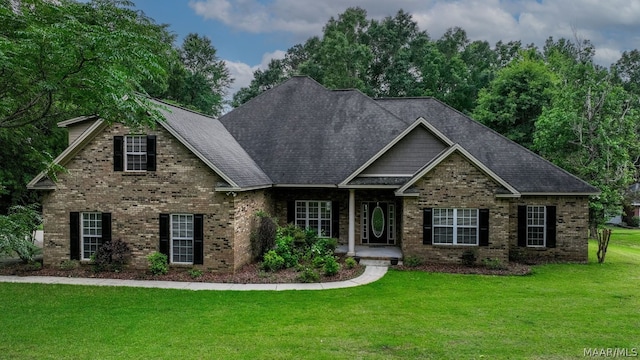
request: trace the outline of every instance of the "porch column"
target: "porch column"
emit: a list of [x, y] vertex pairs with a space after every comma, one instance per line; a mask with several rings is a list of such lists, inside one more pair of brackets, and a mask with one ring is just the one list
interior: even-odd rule
[[349, 189], [349, 216], [348, 249], [347, 256], [355, 256], [355, 189]]

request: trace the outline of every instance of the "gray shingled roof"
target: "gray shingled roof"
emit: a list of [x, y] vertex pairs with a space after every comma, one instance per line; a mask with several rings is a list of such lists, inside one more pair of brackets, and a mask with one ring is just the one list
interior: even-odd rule
[[330, 91], [308, 77], [294, 77], [219, 118], [229, 131], [276, 184], [305, 184], [334, 185], [341, 182], [407, 127], [404, 122], [359, 91]]
[[[431, 98], [371, 99], [357, 90], [335, 91], [329, 90], [308, 77], [294, 77], [253, 99], [223, 116], [218, 120], [175, 107], [167, 115], [167, 125], [181, 136], [209, 161], [243, 188], [273, 184], [284, 185], [337, 185], [348, 177], [417, 119], [422, 117], [452, 141], [459, 144], [498, 176], [522, 193], [596, 193], [597, 189], [508, 139], [448, 106]], [[398, 185], [395, 179], [389, 183]]]
[[170, 110], [161, 110], [166, 119], [162, 126], [168, 127], [180, 136], [202, 156], [241, 188], [271, 185], [272, 181], [262, 170], [218, 120], [184, 109], [161, 103]]
[[452, 141], [459, 144], [481, 162], [509, 184], [522, 193], [597, 193], [597, 189], [525, 148], [450, 107], [432, 98], [407, 98], [403, 99], [377, 99], [376, 101], [402, 119], [408, 124], [413, 123], [417, 118], [422, 117]]

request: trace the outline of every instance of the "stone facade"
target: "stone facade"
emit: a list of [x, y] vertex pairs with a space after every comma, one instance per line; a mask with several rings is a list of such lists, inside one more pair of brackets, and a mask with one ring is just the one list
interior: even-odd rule
[[176, 139], [160, 126], [147, 132], [157, 136], [157, 171], [141, 172], [113, 172], [113, 136], [130, 134], [130, 130], [119, 124], [114, 124], [100, 132], [65, 165], [69, 173], [60, 174], [56, 190], [46, 194], [43, 200], [44, 226], [44, 265], [55, 265], [70, 258], [70, 229], [69, 224], [70, 212], [110, 212], [112, 216], [112, 238], [124, 240], [133, 251], [132, 266], [139, 268], [147, 268], [146, 256], [159, 250], [159, 213], [204, 214], [204, 264], [200, 267], [214, 271], [227, 272], [237, 268], [234, 249], [235, 236], [244, 237], [243, 231], [237, 230], [236, 205], [242, 207], [249, 195], [237, 199], [230, 194], [214, 191], [214, 186], [222, 179]]
[[234, 257], [235, 261], [234, 266], [234, 270], [238, 269], [242, 266], [252, 261], [251, 238], [252, 225], [258, 211], [264, 211], [270, 214], [273, 207], [273, 200], [269, 191], [261, 190], [241, 192], [234, 194], [235, 212], [230, 216], [233, 216], [234, 234]]

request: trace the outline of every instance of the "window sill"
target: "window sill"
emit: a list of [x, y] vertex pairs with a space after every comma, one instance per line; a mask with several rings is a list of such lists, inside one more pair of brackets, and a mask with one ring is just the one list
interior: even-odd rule
[[121, 173], [123, 174], [121, 175], [126, 176], [145, 176], [147, 175], [147, 171], [125, 171]]
[[432, 244], [433, 247], [452, 248], [464, 248], [475, 247], [479, 247], [479, 245], [477, 244]]

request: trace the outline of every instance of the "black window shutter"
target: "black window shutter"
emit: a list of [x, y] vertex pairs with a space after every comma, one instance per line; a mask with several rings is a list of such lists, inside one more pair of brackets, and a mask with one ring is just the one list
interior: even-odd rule
[[102, 213], [101, 215], [102, 227], [102, 237], [100, 245], [106, 242], [110, 242], [112, 239], [111, 215], [111, 213]]
[[433, 221], [433, 217], [432, 216], [433, 212], [433, 208], [424, 208], [423, 211], [423, 245], [432, 245], [433, 229], [432, 225]]
[[159, 221], [159, 252], [166, 255], [169, 260], [170, 254], [169, 243], [170, 243], [169, 239], [170, 231], [170, 214], [160, 214]]
[[332, 232], [331, 236], [336, 239], [339, 238], [339, 203], [338, 201], [333, 201], [332, 204]]
[[113, 152], [113, 159], [114, 171], [124, 171], [124, 147], [123, 149], [124, 137], [122, 136], [113, 136], [113, 143], [114, 147]]
[[489, 209], [479, 209], [479, 246], [489, 246]]
[[556, 248], [556, 225], [557, 221], [556, 216], [556, 206], [546, 206], [546, 248]]
[[295, 202], [296, 201], [290, 200], [288, 201], [287, 202], [287, 222], [288, 224], [295, 223], [295, 213], [296, 209]]
[[204, 214], [195, 214], [194, 217], [194, 258], [193, 260], [194, 264], [201, 265], [203, 264], [203, 252], [204, 248], [203, 243], [203, 238]]
[[146, 170], [149, 171], [156, 171], [156, 136], [154, 135], [148, 135], [147, 138], [147, 159]]
[[518, 211], [517, 215], [518, 217], [517, 221], [518, 225], [518, 232], [517, 245], [521, 247], [526, 247], [527, 243], [527, 206], [520, 205], [518, 207]]
[[80, 212], [71, 212], [70, 215], [70, 260], [80, 260]]

